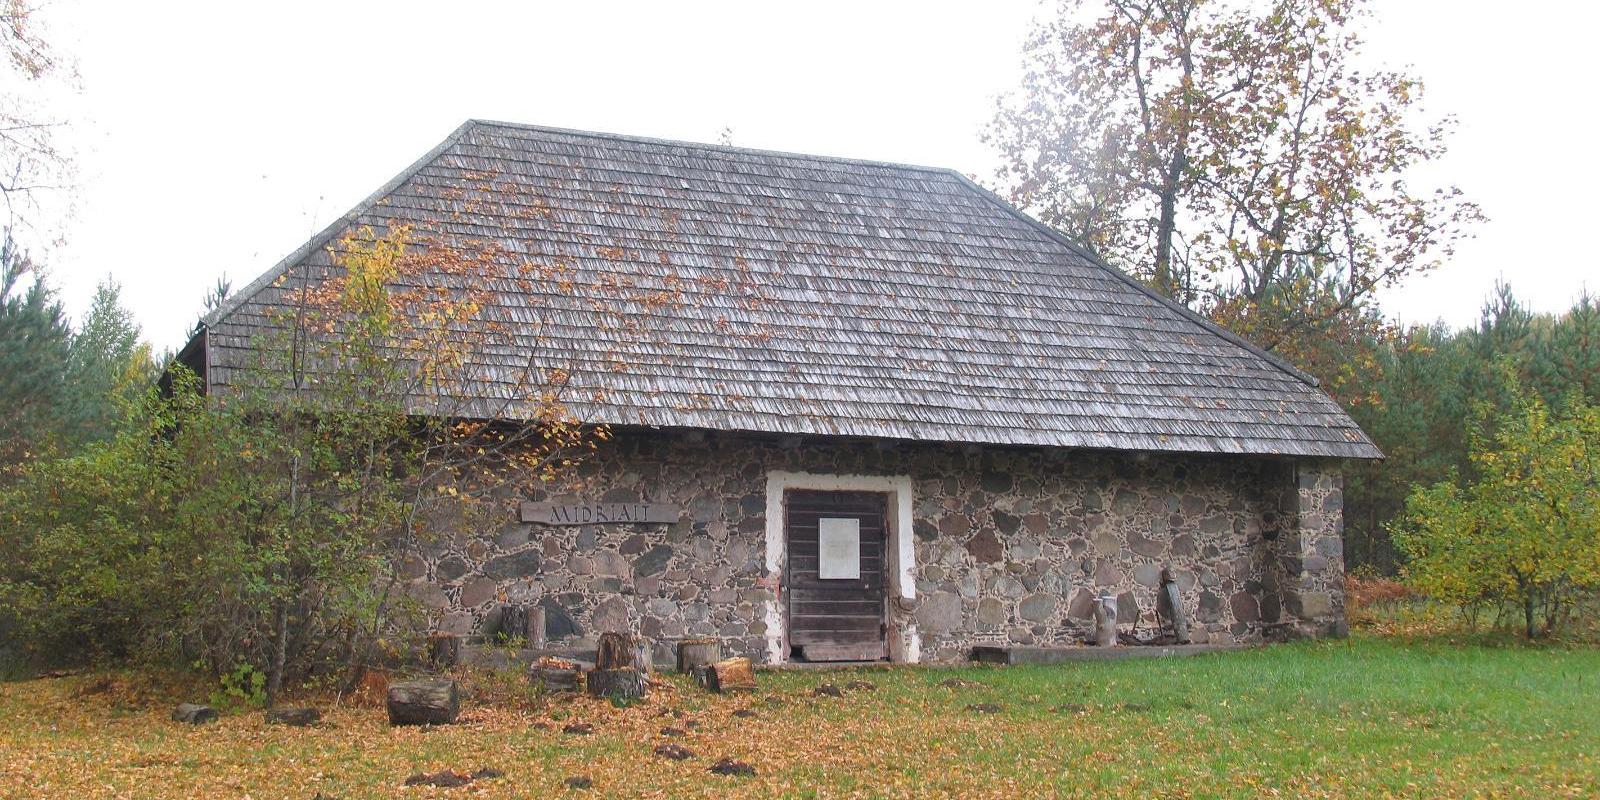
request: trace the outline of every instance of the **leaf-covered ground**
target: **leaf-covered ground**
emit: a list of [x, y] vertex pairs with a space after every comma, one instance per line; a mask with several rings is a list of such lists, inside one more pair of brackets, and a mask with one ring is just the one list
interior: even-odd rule
[[[0, 684], [0, 797], [127, 798], [602, 797], [1328, 797], [1600, 797], [1600, 649], [1544, 650], [1399, 643], [1363, 638], [1182, 659], [1037, 667], [764, 672], [757, 695], [710, 697], [682, 681], [631, 708], [578, 698], [516, 711], [470, 703], [461, 724], [437, 729], [389, 728], [379, 708], [331, 708], [323, 726], [306, 730], [265, 725], [261, 712], [237, 712], [201, 728], [168, 721], [173, 696], [128, 690], [138, 677], [88, 675]], [[404, 787], [407, 775], [482, 767], [505, 773], [458, 788]], [[752, 765], [754, 777], [712, 775], [709, 765], [727, 756]], [[693, 756], [677, 761], [653, 751], [667, 741], [687, 748]], [[814, 695], [813, 688], [826, 681], [843, 689], [839, 697]], [[589, 789], [569, 789], [563, 781], [579, 775], [593, 781]], [[578, 721], [594, 726], [590, 735], [562, 732]], [[868, 681], [877, 688], [845, 688], [853, 681]]]

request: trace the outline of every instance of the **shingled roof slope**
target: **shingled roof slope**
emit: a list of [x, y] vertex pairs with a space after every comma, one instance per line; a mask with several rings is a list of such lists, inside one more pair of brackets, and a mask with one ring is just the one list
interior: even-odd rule
[[[621, 273], [646, 285], [661, 278], [666, 262], [695, 296], [659, 321], [661, 337], [629, 346], [631, 367], [622, 373], [600, 362], [608, 334], [558, 294], [496, 291], [508, 319], [539, 308], [543, 322], [537, 346], [554, 349], [578, 387], [605, 390], [604, 400], [579, 409], [595, 420], [617, 424], [950, 442], [1164, 451], [1371, 458], [1382, 456], [1354, 422], [1303, 373], [1155, 294], [951, 170], [470, 120], [398, 177], [211, 314], [205, 322], [207, 383], [214, 390], [239, 379], [273, 307], [284, 300], [272, 285], [287, 269], [327, 264], [326, 245], [354, 226], [425, 220], [495, 241], [523, 258], [569, 263], [585, 281]], [[525, 361], [534, 337], [510, 336], [483, 359], [505, 361], [507, 376]], [[480, 189], [467, 215], [459, 186], [484, 174], [505, 190]], [[694, 288], [738, 283], [758, 288], [762, 301]], [[541, 214], [513, 211], [536, 196]], [[759, 328], [761, 336], [729, 335]]]

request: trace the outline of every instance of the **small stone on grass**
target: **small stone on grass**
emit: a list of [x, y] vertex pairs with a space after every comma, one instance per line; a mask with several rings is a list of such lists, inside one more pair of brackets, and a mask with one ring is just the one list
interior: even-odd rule
[[464, 786], [478, 780], [483, 780], [503, 777], [504, 773], [492, 768], [482, 768], [471, 773], [464, 773], [451, 770], [444, 770], [434, 773], [418, 772], [405, 779], [404, 786], [430, 786], [444, 788], [451, 788]]
[[187, 703], [180, 703], [173, 711], [171, 717], [173, 721], [196, 725], [212, 722], [217, 720], [219, 716], [217, 711], [209, 706]]
[[693, 752], [683, 746], [676, 743], [665, 743], [655, 747], [653, 752], [658, 756], [672, 760], [682, 761], [694, 757]]
[[752, 777], [757, 773], [751, 765], [729, 758], [721, 758], [710, 767], [709, 771], [715, 774], [733, 776]]

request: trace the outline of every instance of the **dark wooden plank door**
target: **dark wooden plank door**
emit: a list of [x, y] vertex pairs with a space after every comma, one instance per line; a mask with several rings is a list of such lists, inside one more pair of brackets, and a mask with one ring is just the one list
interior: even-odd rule
[[[808, 661], [841, 661], [874, 660], [886, 658], [886, 525], [887, 495], [881, 493], [790, 490], [785, 494], [787, 561], [784, 584], [787, 594], [789, 644], [792, 654]], [[823, 519], [853, 519], [859, 523], [859, 578], [823, 578], [819, 576], [819, 526]]]

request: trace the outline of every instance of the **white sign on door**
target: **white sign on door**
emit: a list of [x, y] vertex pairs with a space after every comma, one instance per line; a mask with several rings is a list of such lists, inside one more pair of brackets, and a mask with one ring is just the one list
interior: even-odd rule
[[860, 579], [860, 520], [852, 518], [819, 518], [819, 557], [818, 578], [823, 579]]

